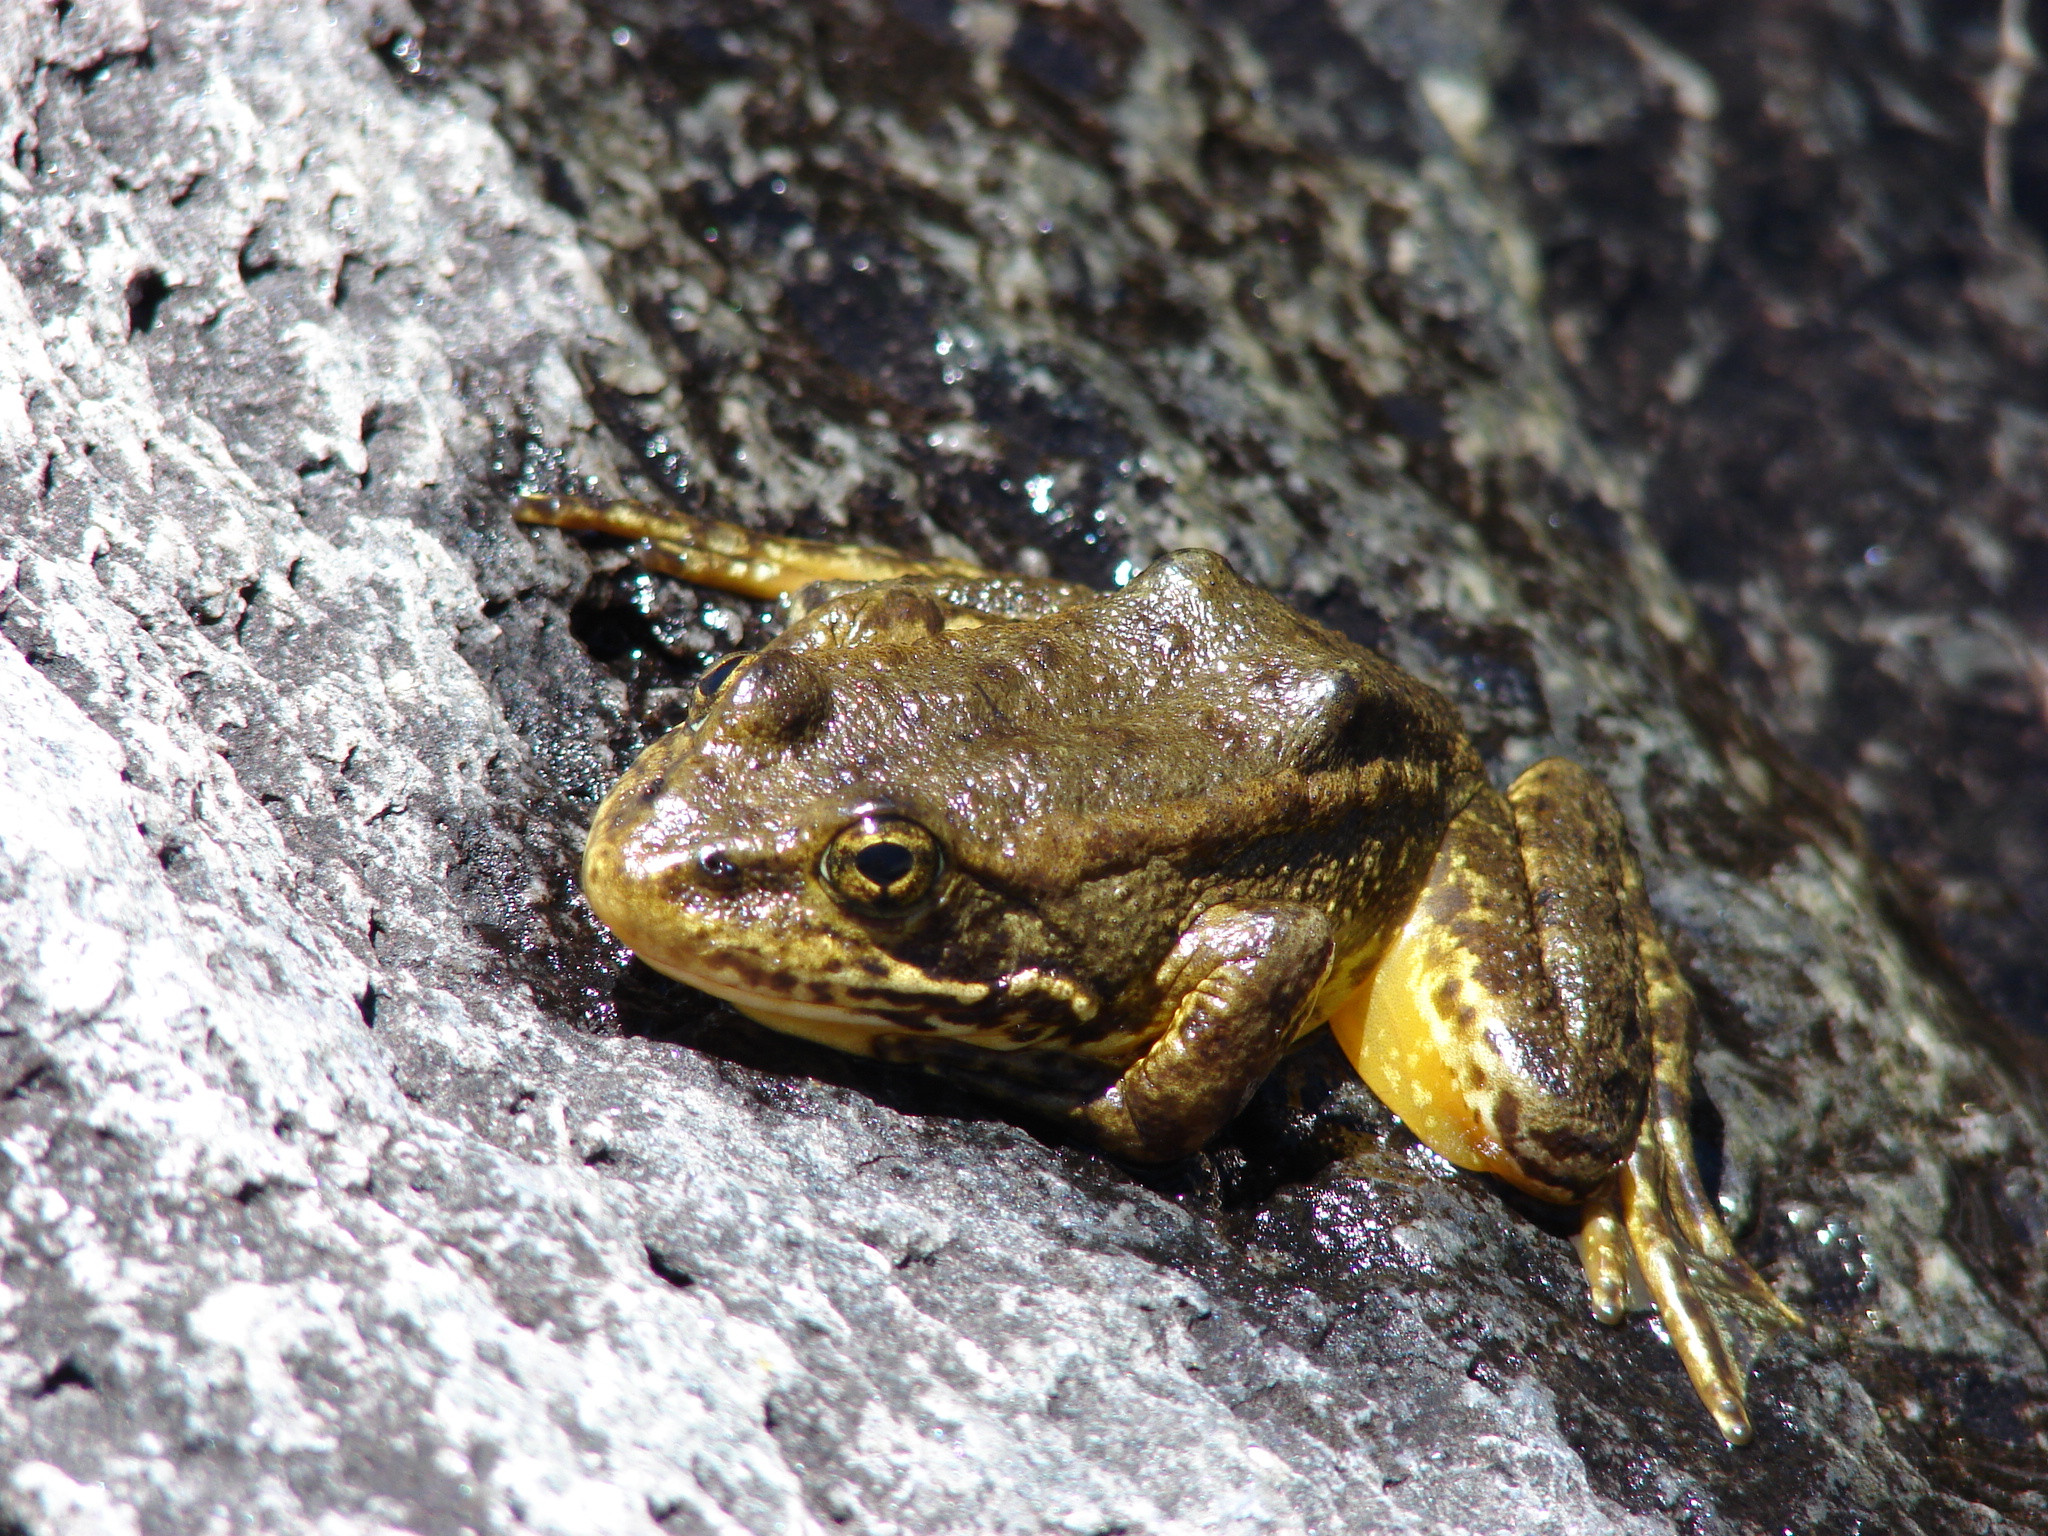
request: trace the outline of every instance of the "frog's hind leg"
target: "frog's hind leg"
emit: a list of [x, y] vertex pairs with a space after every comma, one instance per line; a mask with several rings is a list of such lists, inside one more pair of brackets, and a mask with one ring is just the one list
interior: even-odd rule
[[1747, 1442], [1751, 1432], [1744, 1391], [1749, 1363], [1773, 1334], [1806, 1328], [1803, 1318], [1779, 1299], [1738, 1251], [1699, 1173], [1690, 1128], [1691, 1074], [1698, 1033], [1697, 1002], [1673, 960], [1648, 901], [1635, 851], [1622, 845], [1621, 909], [1634, 935], [1637, 1011], [1651, 1046], [1652, 1074], [1644, 1117], [1628, 1159], [1583, 1205], [1580, 1249], [1597, 1317], [1610, 1324], [1622, 1321], [1634, 1268], [1700, 1398], [1731, 1445]]
[[1545, 1201], [1577, 1204], [1605, 1183], [1636, 1140], [1651, 1074], [1650, 1052], [1637, 1015], [1634, 944], [1623, 911], [1617, 849], [1625, 842], [1612, 801], [1582, 770], [1571, 770], [1596, 792], [1568, 805], [1538, 809], [1483, 785], [1447, 830], [1418, 901], [1367, 982], [1331, 1016], [1333, 1032], [1374, 1091], [1431, 1147], [1460, 1167], [1492, 1173]]
[[1701, 1398], [1731, 1443], [1749, 1436], [1743, 1393], [1749, 1343], [1800, 1322], [1739, 1256], [1699, 1178], [1687, 1120], [1697, 1008], [1656, 927], [1634, 853], [1611, 795], [1587, 771], [1555, 758], [1530, 768], [1503, 796], [1483, 786], [1449, 828], [1417, 905], [1365, 984], [1331, 1016], [1332, 1030], [1376, 1093], [1431, 1147], [1459, 1166], [1489, 1172], [1542, 1199], [1583, 1206], [1581, 1250], [1597, 1317], [1618, 1323], [1626, 1310], [1634, 1264]]
[[906, 555], [889, 549], [768, 535], [730, 523], [700, 518], [633, 500], [598, 502], [575, 497], [532, 496], [519, 499], [513, 514], [520, 522], [609, 535], [630, 541], [633, 559], [648, 569], [750, 598], [776, 599], [815, 582], [868, 583], [899, 577], [982, 578], [988, 573], [967, 562]]

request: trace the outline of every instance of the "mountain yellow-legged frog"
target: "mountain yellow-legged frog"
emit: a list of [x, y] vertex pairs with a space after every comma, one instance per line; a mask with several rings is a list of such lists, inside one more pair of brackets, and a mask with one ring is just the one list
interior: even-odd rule
[[1196, 1151], [1231, 1118], [1291, 1044], [1326, 1021], [1367, 1084], [1426, 1144], [1452, 1163], [1582, 1212], [1579, 1245], [1597, 1317], [1618, 1322], [1638, 1275], [1706, 1407], [1730, 1443], [1747, 1439], [1744, 1343], [1800, 1322], [1738, 1254], [1697, 1171], [1688, 1122], [1697, 1008], [1660, 935], [1617, 804], [1591, 773], [1561, 758], [1539, 762], [1497, 792], [1447, 699], [1378, 656], [1303, 617], [1205, 551], [1170, 553], [1114, 593], [857, 546], [778, 538], [633, 504], [530, 498], [521, 520], [626, 537], [643, 566], [754, 598], [789, 598], [787, 628], [757, 652], [721, 659], [699, 681], [687, 722], [645, 750], [596, 811], [581, 872], [590, 907], [642, 960], [776, 1028], [847, 1051], [936, 1068], [1050, 1118], [1121, 1158], [1159, 1162]]

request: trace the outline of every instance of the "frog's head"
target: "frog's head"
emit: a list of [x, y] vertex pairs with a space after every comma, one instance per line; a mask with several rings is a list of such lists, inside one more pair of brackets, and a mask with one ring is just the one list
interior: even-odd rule
[[845, 1049], [866, 1050], [877, 1032], [1009, 1030], [1020, 1045], [1093, 1016], [1096, 999], [1064, 970], [1035, 963], [1030, 916], [962, 865], [957, 797], [914, 784], [927, 757], [889, 692], [885, 655], [853, 668], [777, 643], [757, 654], [723, 661], [705, 676], [688, 722], [648, 748], [600, 805], [588, 837], [581, 879], [593, 912], [643, 960], [664, 974], [725, 999], [764, 1023]]

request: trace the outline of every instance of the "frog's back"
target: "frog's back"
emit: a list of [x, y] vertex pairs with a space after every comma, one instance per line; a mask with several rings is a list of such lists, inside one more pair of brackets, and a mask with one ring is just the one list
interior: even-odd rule
[[1375, 851], [1388, 843], [1435, 842], [1479, 771], [1450, 703], [1374, 654], [1306, 619], [1205, 551], [1166, 556], [1128, 586], [1030, 621], [954, 629], [917, 643], [883, 646], [840, 685], [872, 696], [835, 714], [846, 736], [829, 757], [871, 775], [883, 797], [942, 822], [961, 857], [996, 874], [1057, 870], [1060, 884], [1162, 858], [1190, 876], [1304, 891], [1321, 904], [1341, 903], [1347, 880], [1374, 877]]

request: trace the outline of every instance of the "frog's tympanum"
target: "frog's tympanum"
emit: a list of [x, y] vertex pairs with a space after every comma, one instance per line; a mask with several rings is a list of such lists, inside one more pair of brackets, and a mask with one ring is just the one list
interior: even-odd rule
[[699, 682], [687, 721], [643, 753], [596, 811], [582, 869], [590, 907], [642, 960], [776, 1028], [848, 1051], [945, 1070], [1128, 1160], [1161, 1161], [1193, 1153], [1233, 1117], [1289, 1045], [1327, 1021], [1367, 1084], [1429, 1146], [1449, 1161], [1583, 1212], [1580, 1247], [1597, 1317], [1619, 1321], [1637, 1272], [1698, 1392], [1728, 1441], [1746, 1440], [1745, 1346], [1799, 1322], [1737, 1253], [1696, 1170], [1687, 1118], [1697, 1009], [1651, 914], [1636, 856], [1610, 793], [1582, 767], [1551, 758], [1497, 792], [1447, 699], [1383, 659], [1301, 616], [1205, 551], [1171, 553], [1114, 593], [871, 549], [768, 537], [632, 505], [534, 498], [521, 519], [624, 536], [646, 566], [751, 597], [790, 597], [788, 628], [756, 653], [722, 659]]

